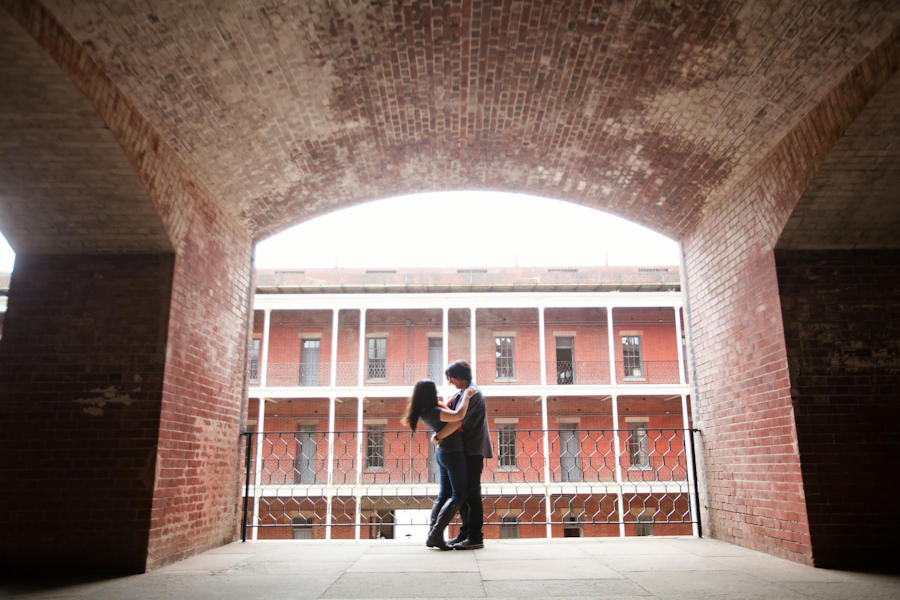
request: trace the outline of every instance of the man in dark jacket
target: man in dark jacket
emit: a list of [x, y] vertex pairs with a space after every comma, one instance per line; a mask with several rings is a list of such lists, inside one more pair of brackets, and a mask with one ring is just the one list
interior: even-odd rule
[[[483, 506], [481, 492], [481, 479], [485, 459], [493, 458], [492, 446], [488, 431], [488, 425], [484, 396], [472, 381], [471, 366], [463, 360], [452, 362], [447, 368], [445, 374], [449, 381], [458, 391], [451, 400], [450, 407], [454, 407], [461, 397], [463, 391], [469, 387], [474, 387], [477, 391], [469, 400], [469, 407], [461, 425], [467, 466], [467, 498], [459, 510], [462, 523], [458, 536], [447, 544], [455, 549], [462, 550], [483, 548]], [[457, 428], [452, 424], [435, 435], [439, 440], [450, 434]]]

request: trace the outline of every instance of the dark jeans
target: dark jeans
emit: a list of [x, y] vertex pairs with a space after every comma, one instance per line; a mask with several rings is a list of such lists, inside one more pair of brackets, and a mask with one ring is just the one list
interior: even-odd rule
[[466, 474], [466, 465], [465, 454], [461, 451], [436, 454], [436, 458], [438, 463], [440, 475], [440, 490], [436, 505], [441, 507], [449, 500], [460, 504], [465, 501], [467, 495]]
[[460, 516], [462, 523], [460, 530], [460, 539], [468, 539], [473, 542], [479, 543], [483, 541], [483, 508], [481, 490], [481, 477], [484, 466], [484, 456], [466, 456], [467, 485], [468, 491], [466, 500], [460, 508]]

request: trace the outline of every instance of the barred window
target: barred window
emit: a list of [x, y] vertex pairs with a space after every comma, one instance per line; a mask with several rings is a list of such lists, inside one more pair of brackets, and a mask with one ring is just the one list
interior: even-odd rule
[[642, 515], [637, 516], [637, 522], [635, 525], [635, 536], [654, 536], [653, 515]]
[[367, 371], [367, 379], [386, 379], [386, 338], [368, 338]]
[[514, 348], [514, 337], [495, 337], [496, 375], [496, 379], [511, 379], [515, 377]]
[[520, 538], [518, 517], [514, 515], [501, 516], [499, 538], [502, 539], [516, 539]]
[[501, 468], [515, 468], [517, 465], [517, 447], [516, 424], [502, 424], [498, 426], [498, 463]]
[[622, 338], [624, 369], [625, 378], [641, 379], [643, 376], [641, 344], [641, 336], [623, 336]]
[[385, 425], [366, 425], [366, 468], [371, 469], [379, 469], [384, 468], [385, 446]]
[[259, 363], [261, 338], [253, 338], [252, 341], [251, 352], [250, 375], [251, 381], [256, 382], [258, 381], [259, 373]]
[[631, 468], [649, 468], [649, 441], [647, 431], [647, 427], [645, 423], [629, 423], [628, 427], [629, 431], [628, 446]]
[[302, 339], [300, 385], [303, 386], [318, 386], [319, 366], [320, 340], [316, 339]]

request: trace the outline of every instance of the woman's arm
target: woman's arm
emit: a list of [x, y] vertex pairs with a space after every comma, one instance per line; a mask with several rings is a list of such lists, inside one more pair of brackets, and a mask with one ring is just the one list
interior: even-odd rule
[[442, 429], [435, 433], [432, 439], [432, 443], [435, 445], [439, 444], [441, 440], [442, 440], [450, 435], [458, 429], [460, 425], [460, 421], [455, 421], [451, 422], [448, 422]]
[[447, 422], [456, 421], [460, 421], [464, 418], [468, 408], [469, 400], [476, 392], [475, 387], [468, 387], [464, 392], [461, 400], [456, 409], [441, 408], [440, 417], [441, 421]]

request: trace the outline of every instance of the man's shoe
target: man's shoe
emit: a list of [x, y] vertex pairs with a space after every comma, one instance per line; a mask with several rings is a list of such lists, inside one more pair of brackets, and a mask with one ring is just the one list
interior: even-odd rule
[[455, 550], [468, 550], [481, 549], [485, 547], [483, 541], [475, 541], [468, 539], [462, 541], [451, 546]]
[[458, 534], [457, 536], [451, 539], [446, 542], [448, 546], [452, 546], [453, 545], [458, 544], [465, 540], [466, 538], [465, 536]]

